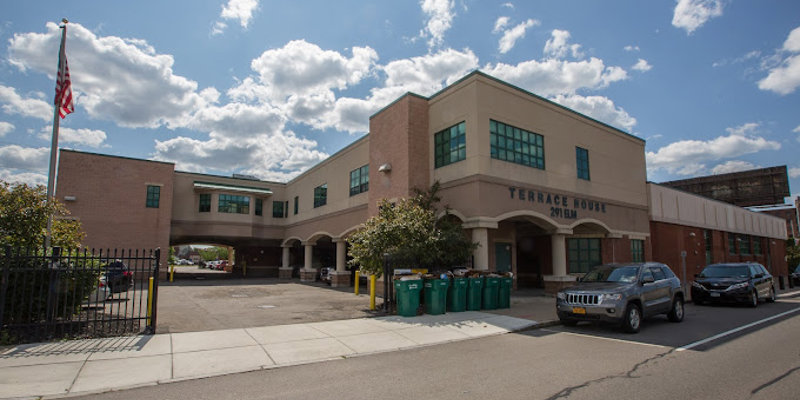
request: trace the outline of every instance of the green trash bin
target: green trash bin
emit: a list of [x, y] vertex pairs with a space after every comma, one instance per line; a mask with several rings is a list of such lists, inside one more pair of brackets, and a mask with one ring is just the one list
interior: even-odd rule
[[435, 315], [444, 314], [446, 310], [446, 302], [449, 283], [449, 279], [424, 279], [424, 295], [425, 303], [424, 305], [425, 313]]
[[448, 289], [446, 309], [450, 312], [462, 312], [466, 310], [467, 300], [467, 290], [468, 282], [467, 278], [461, 277], [454, 277]]
[[397, 302], [397, 314], [406, 317], [412, 317], [417, 315], [417, 310], [420, 303], [420, 294], [422, 290], [422, 279], [406, 280], [396, 279], [394, 283], [395, 294]]
[[513, 282], [513, 277], [501, 277], [498, 292], [498, 296], [497, 307], [501, 309], [510, 308], [510, 302], [511, 290]]
[[467, 310], [471, 311], [475, 311], [480, 310], [481, 304], [481, 298], [484, 279], [483, 277], [468, 277], [467, 298]]
[[486, 277], [484, 285], [482, 289], [482, 308], [488, 310], [497, 309], [498, 290], [500, 285], [500, 277]]

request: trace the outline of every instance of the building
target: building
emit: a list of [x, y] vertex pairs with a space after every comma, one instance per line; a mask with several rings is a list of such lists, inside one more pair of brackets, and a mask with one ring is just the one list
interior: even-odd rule
[[742, 207], [780, 204], [784, 203], [784, 198], [790, 196], [787, 168], [785, 165], [775, 167], [756, 169], [731, 173], [706, 176], [660, 183], [661, 185], [671, 187]]
[[[84, 224], [88, 245], [159, 247], [197, 243], [234, 246], [237, 264], [246, 264], [248, 273], [287, 277], [299, 265], [302, 280], [311, 280], [319, 266], [336, 266], [333, 285], [350, 284], [346, 266], [346, 237], [377, 211], [377, 201], [411, 196], [414, 188], [426, 188], [439, 180], [443, 202], [478, 246], [470, 262], [475, 269], [515, 272], [515, 287], [544, 287], [549, 293], [569, 284], [595, 264], [660, 259], [651, 237], [652, 185], [646, 184], [645, 142], [641, 139], [477, 71], [429, 97], [408, 93], [370, 117], [370, 133], [287, 183], [270, 182], [175, 171], [172, 164], [61, 150], [57, 195]], [[784, 232], [783, 221], [764, 215]], [[125, 227], [113, 241], [105, 238]], [[747, 224], [737, 233], [751, 234]], [[785, 270], [785, 263], [773, 270]]]

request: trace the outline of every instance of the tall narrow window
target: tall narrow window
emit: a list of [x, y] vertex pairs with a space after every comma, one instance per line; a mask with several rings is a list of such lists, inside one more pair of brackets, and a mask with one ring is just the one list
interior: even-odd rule
[[327, 184], [322, 184], [324, 185], [319, 186], [314, 189], [314, 206], [315, 208], [326, 205], [327, 201]]
[[748, 235], [740, 235], [739, 238], [739, 253], [749, 255], [751, 250], [750, 249], [750, 236]]
[[759, 237], [754, 237], [752, 240], [753, 254], [756, 255], [762, 255], [761, 238]]
[[282, 201], [273, 201], [273, 210], [272, 214], [273, 218], [284, 218], [285, 216], [285, 212], [284, 207], [285, 203]]
[[236, 195], [220, 194], [219, 197], [218, 212], [222, 213], [226, 213], [249, 214], [249, 209], [250, 197], [246, 196]]
[[201, 193], [199, 196], [199, 212], [210, 212], [211, 208], [211, 194], [205, 193]]
[[644, 240], [635, 239], [631, 239], [631, 244], [632, 262], [644, 262]]
[[367, 192], [369, 187], [369, 165], [365, 165], [350, 172], [350, 196], [351, 196], [365, 192]]
[[588, 150], [580, 147], [576, 147], [576, 154], [577, 176], [579, 179], [590, 180], [589, 161], [589, 157]]
[[569, 269], [568, 273], [586, 273], [594, 266], [602, 264], [600, 245], [600, 239], [590, 238], [576, 238], [567, 240], [569, 261], [568, 265]]
[[434, 134], [435, 169], [441, 167], [466, 159], [466, 142], [465, 121], [458, 124]]
[[152, 185], [147, 185], [146, 202], [146, 208], [159, 208], [160, 192], [160, 186]]
[[515, 163], [539, 169], [545, 169], [544, 151], [543, 142], [543, 136], [490, 119], [490, 148], [491, 158]]
[[255, 210], [254, 212], [256, 216], [262, 216], [263, 210], [263, 200], [260, 198], [256, 198], [255, 201]]
[[734, 255], [737, 253], [736, 239], [735, 234], [728, 232], [727, 234], [728, 240], [729, 254]]
[[713, 235], [711, 230], [704, 230], [705, 250], [706, 265], [713, 263]]
[[296, 196], [294, 198], [294, 210], [293, 214], [296, 215], [298, 214], [299, 208], [299, 198], [300, 197]]

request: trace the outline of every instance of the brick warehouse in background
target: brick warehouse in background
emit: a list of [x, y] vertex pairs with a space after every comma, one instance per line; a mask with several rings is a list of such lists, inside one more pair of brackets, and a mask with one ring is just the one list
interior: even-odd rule
[[[248, 276], [288, 276], [299, 267], [302, 280], [312, 280], [320, 267], [335, 267], [332, 284], [339, 286], [351, 283], [346, 263], [346, 237], [377, 211], [377, 201], [412, 196], [414, 187], [424, 188], [439, 180], [442, 198], [469, 237], [479, 244], [469, 264], [476, 269], [514, 272], [514, 287], [544, 287], [549, 293], [569, 284], [592, 266], [600, 263], [654, 260], [666, 262], [680, 276], [684, 276], [681, 252], [686, 251], [687, 279], [692, 277], [696, 266], [705, 265], [705, 250], [696, 243], [710, 231], [711, 261], [758, 260], [776, 275], [787, 275], [785, 256], [786, 227], [784, 220], [646, 182], [645, 142], [641, 139], [477, 71], [429, 97], [408, 93], [370, 117], [370, 133], [286, 183], [174, 171], [173, 164], [61, 150], [57, 195], [87, 229], [87, 247], [162, 247], [185, 244], [220, 244], [235, 247], [237, 266], [247, 266]], [[730, 234], [737, 243], [737, 253], [731, 254], [725, 245]]]

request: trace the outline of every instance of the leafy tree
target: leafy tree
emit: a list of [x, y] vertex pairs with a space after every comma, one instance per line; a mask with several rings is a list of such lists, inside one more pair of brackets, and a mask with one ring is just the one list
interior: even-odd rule
[[786, 241], [787, 261], [788, 266], [790, 274], [800, 263], [800, 246], [798, 246], [793, 238], [791, 238]]
[[76, 220], [68, 219], [69, 213], [65, 206], [54, 199], [47, 203], [46, 189], [43, 185], [31, 186], [24, 184], [12, 184], [0, 180], [0, 245], [5, 246], [39, 248], [43, 246], [46, 233], [48, 215], [53, 215], [53, 221], [51, 235], [51, 245], [66, 248], [75, 248], [79, 246], [85, 235], [82, 230], [80, 222]]
[[389, 257], [394, 267], [407, 268], [418, 266], [441, 268], [448, 268], [464, 262], [477, 246], [465, 237], [459, 225], [446, 217], [437, 221], [436, 216], [436, 205], [440, 200], [438, 195], [439, 185], [437, 181], [428, 191], [415, 190], [416, 194], [412, 199], [402, 199], [393, 204], [383, 199], [379, 205], [379, 214], [367, 220], [363, 228], [349, 237], [351, 265], [358, 265], [364, 272], [381, 276], [385, 256]]
[[209, 247], [207, 248], [203, 248], [197, 249], [203, 261], [222, 260], [228, 260], [228, 249], [224, 247]]

